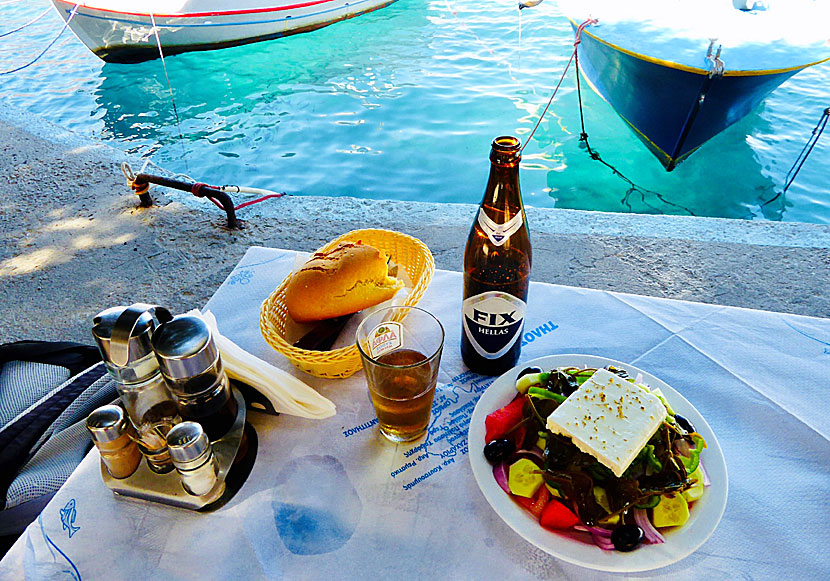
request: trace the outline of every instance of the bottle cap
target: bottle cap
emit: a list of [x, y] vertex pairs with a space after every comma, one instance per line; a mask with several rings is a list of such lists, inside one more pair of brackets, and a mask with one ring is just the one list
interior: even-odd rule
[[95, 410], [87, 416], [86, 425], [95, 443], [106, 443], [114, 441], [123, 435], [127, 429], [127, 422], [125, 412], [120, 406], [111, 404], [100, 407]]
[[157, 329], [152, 338], [152, 345], [159, 363], [162, 374], [167, 378], [175, 381], [187, 379], [201, 374], [215, 365], [219, 357], [219, 352], [213, 340], [211, 332], [206, 323], [198, 317], [186, 315], [180, 315], [165, 323]]
[[209, 440], [202, 427], [198, 422], [186, 421], [177, 424], [167, 433], [167, 442], [170, 456], [174, 463], [179, 464], [189, 463], [206, 454], [210, 447]]

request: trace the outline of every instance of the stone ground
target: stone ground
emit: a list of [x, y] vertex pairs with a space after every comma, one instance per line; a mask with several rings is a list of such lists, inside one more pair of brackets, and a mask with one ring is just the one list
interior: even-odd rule
[[[475, 206], [288, 196], [239, 211], [245, 228], [233, 231], [227, 230], [223, 213], [204, 200], [181, 201], [157, 188], [150, 190], [158, 205], [140, 209], [117, 166], [126, 156], [100, 144], [51, 137], [52, 133], [0, 122], [0, 343], [23, 339], [92, 341], [89, 329], [93, 315], [105, 307], [141, 301], [159, 303], [178, 313], [204, 304], [252, 244], [311, 251], [336, 236], [354, 228], [381, 227], [403, 231], [421, 239], [432, 249], [438, 269], [461, 270], [464, 243], [475, 211]], [[551, 209], [529, 209], [534, 258], [532, 280], [823, 317], [830, 316], [830, 295], [827, 291], [830, 260], [830, 226], [744, 222], [693, 218], [614, 215]]]

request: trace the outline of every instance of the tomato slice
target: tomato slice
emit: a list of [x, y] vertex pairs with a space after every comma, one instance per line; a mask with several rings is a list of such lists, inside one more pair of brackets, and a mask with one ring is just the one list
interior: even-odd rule
[[[507, 433], [523, 420], [524, 416], [523, 411], [525, 400], [524, 396], [518, 395], [512, 402], [500, 409], [493, 412], [486, 417], [485, 422], [485, 444], [493, 440], [505, 437]], [[517, 446], [521, 446], [521, 441], [518, 441]]]
[[527, 498], [519, 496], [512, 496], [516, 501], [533, 515], [538, 520], [542, 514], [545, 508], [550, 502], [551, 496], [549, 491], [546, 486], [541, 486], [531, 498]]
[[551, 500], [545, 507], [540, 516], [540, 524], [544, 527], [549, 529], [566, 530], [571, 528], [581, 522], [575, 514], [563, 504], [556, 500]]

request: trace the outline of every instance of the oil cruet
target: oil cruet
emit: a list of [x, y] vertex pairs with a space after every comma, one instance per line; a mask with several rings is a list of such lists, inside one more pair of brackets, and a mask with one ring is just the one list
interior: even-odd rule
[[235, 422], [237, 411], [236, 401], [232, 395], [229, 380], [224, 370], [219, 350], [206, 323], [198, 316], [183, 314], [163, 323], [154, 332], [151, 342], [163, 377], [183, 419], [198, 422], [211, 441], [215, 441], [225, 435]]
[[169, 393], [151, 345], [152, 334], [161, 322], [171, 320], [171, 313], [162, 307], [140, 303], [128, 307], [118, 306], [103, 311], [94, 317], [92, 331], [108, 372], [114, 380], [123, 405], [137, 433], [137, 443], [149, 466], [155, 473], [166, 473], [174, 470], [166, 440], [169, 430], [181, 420], [176, 404]]

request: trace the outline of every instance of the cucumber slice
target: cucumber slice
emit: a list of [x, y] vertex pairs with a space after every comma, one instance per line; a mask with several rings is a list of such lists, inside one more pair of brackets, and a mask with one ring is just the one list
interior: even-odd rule
[[538, 385], [542, 385], [548, 374], [544, 373], [530, 373], [519, 378], [516, 383], [516, 388], [519, 393], [525, 394], [531, 386]]
[[681, 526], [688, 520], [689, 514], [688, 503], [682, 494], [667, 494], [662, 496], [659, 504], [652, 509], [652, 521], [655, 527]]
[[611, 513], [611, 511], [606, 490], [599, 486], [594, 486], [592, 491], [595, 500], [607, 513]]
[[703, 474], [700, 466], [698, 466], [696, 470], [689, 475], [689, 478], [694, 481], [693, 486], [683, 491], [682, 496], [689, 502], [694, 502], [702, 497], [704, 491], [703, 478]]
[[509, 468], [508, 479], [508, 486], [512, 494], [528, 498], [532, 497], [543, 483], [544, 480], [539, 468], [534, 462], [526, 458], [522, 458], [513, 463]]

